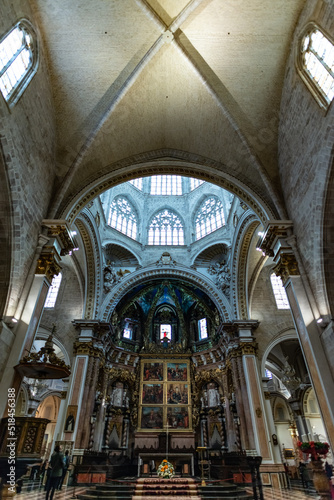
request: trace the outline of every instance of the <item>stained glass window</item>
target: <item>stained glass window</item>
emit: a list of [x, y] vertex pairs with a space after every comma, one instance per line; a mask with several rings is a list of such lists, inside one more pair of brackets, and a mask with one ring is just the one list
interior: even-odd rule
[[197, 213], [195, 222], [196, 234], [196, 240], [200, 239], [216, 230], [225, 225], [225, 217], [224, 213], [223, 204], [215, 197], [210, 197], [205, 200], [200, 207]]
[[312, 25], [301, 40], [301, 71], [305, 75], [304, 80], [320, 99], [320, 102], [326, 106], [330, 104], [334, 97], [334, 45], [319, 29]]
[[149, 227], [148, 236], [148, 245], [184, 245], [184, 230], [181, 221], [177, 215], [173, 213], [166, 209], [156, 214], [151, 223]]
[[199, 331], [199, 339], [202, 340], [208, 338], [207, 326], [207, 322], [206, 318], [203, 318], [198, 321]]
[[137, 233], [137, 219], [134, 210], [129, 202], [125, 198], [121, 197], [116, 197], [113, 201], [110, 206], [110, 210], [109, 214], [108, 223], [110, 226], [132, 238], [132, 239], [136, 239]]
[[10, 104], [14, 104], [20, 96], [28, 83], [36, 72], [37, 66], [37, 56], [36, 37], [32, 27], [29, 22], [24, 21], [17, 24], [0, 42], [0, 90], [5, 100]]
[[174, 175], [158, 175], [151, 177], [151, 195], [182, 195], [182, 177]]

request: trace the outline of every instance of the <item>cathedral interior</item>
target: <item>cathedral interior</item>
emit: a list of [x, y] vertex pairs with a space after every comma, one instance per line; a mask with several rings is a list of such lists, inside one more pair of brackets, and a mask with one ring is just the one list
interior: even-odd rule
[[243, 457], [261, 457], [261, 478], [266, 487], [285, 488], [287, 466], [292, 477], [298, 474], [299, 461], [309, 459], [299, 453], [297, 442], [329, 442], [331, 464], [334, 439], [334, 179], [333, 169], [334, 7], [332, 0], [193, 0], [57, 0], [2, 0], [0, 7], [0, 311], [0, 462], [8, 458], [9, 422], [16, 420], [17, 460], [25, 464], [48, 459], [58, 443], [69, 454], [82, 483], [147, 474], [152, 460], [159, 464], [167, 455], [180, 475], [200, 476], [198, 453], [204, 452], [213, 478], [228, 478]]

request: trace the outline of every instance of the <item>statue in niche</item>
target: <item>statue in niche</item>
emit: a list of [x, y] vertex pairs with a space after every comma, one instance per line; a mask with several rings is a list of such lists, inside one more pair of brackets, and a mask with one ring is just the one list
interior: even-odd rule
[[105, 293], [109, 293], [113, 287], [119, 280], [119, 278], [114, 268], [115, 263], [113, 262], [108, 261], [106, 266], [105, 266], [103, 270], [104, 278], [104, 291]]
[[129, 408], [129, 396], [127, 395], [127, 391], [128, 390], [124, 389], [123, 396], [122, 406], [126, 408]]
[[220, 405], [220, 396], [217, 384], [213, 383], [209, 383], [207, 387], [207, 389], [208, 407], [216, 407]]
[[121, 407], [122, 405], [122, 389], [118, 387], [114, 387], [110, 398], [110, 404], [115, 407]]
[[215, 276], [215, 283], [229, 299], [230, 293], [230, 288], [231, 276], [229, 267], [225, 260], [221, 262], [216, 262], [208, 268], [208, 273]]

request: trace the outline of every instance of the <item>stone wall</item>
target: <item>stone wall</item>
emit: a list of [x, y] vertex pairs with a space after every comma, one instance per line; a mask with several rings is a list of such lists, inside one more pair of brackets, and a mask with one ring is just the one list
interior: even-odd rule
[[[0, 140], [5, 164], [7, 180], [11, 195], [11, 221], [12, 235], [15, 242], [13, 246], [11, 269], [11, 292], [10, 301], [6, 308], [5, 315], [10, 316], [14, 315], [25, 281], [30, 269], [38, 239], [38, 235], [41, 230], [41, 220], [46, 217], [54, 179], [55, 134], [53, 105], [48, 76], [48, 71], [45, 61], [43, 43], [34, 15], [27, 0], [2, 0], [0, 10], [0, 37], [7, 33], [20, 19], [25, 18], [32, 23], [38, 35], [39, 57], [39, 63], [37, 71], [20, 98], [16, 105], [10, 109], [0, 94]], [[2, 292], [7, 296], [7, 289]], [[4, 258], [1, 254], [0, 260]]]
[[298, 37], [307, 24], [311, 21], [315, 22], [326, 32], [333, 35], [334, 29], [334, 3], [323, 0], [316, 1], [308, 0], [306, 6], [296, 29], [293, 43], [287, 67], [281, 105], [279, 139], [279, 163], [280, 173], [288, 215], [293, 221], [299, 252], [319, 308], [321, 314], [328, 314], [326, 291], [323, 269], [323, 245], [321, 228], [323, 223], [323, 212], [326, 195], [328, 179], [333, 157], [334, 129], [333, 125], [334, 109], [332, 104], [326, 113], [319, 105], [298, 74], [296, 67], [296, 53], [298, 42]]

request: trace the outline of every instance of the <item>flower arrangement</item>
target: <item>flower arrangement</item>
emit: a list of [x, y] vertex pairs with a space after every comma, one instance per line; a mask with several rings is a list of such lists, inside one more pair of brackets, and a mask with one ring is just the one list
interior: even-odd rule
[[322, 457], [326, 457], [329, 451], [329, 444], [326, 442], [316, 442], [312, 441], [308, 442], [303, 442], [297, 441], [297, 445], [300, 451], [305, 454], [310, 455], [312, 461], [313, 460], [319, 460], [321, 456]]
[[172, 478], [174, 475], [174, 468], [172, 464], [165, 459], [164, 459], [157, 469], [157, 473], [160, 477], [168, 479]]

